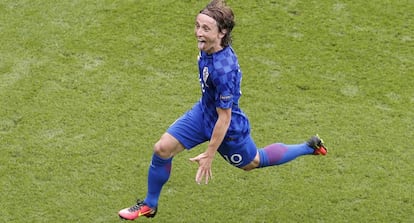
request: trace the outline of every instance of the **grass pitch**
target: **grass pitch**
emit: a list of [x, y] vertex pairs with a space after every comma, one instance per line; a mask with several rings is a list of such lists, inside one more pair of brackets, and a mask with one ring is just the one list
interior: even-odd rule
[[[179, 155], [174, 159], [172, 176], [162, 192], [158, 215], [152, 222], [414, 222], [413, 190], [414, 88], [414, 2], [409, 0], [399, 1], [374, 0], [366, 1], [227, 1], [235, 11], [237, 24], [234, 31], [234, 45], [244, 74], [241, 104], [251, 121], [253, 137], [259, 147], [275, 142], [300, 143], [316, 132], [320, 134], [331, 149], [327, 157], [302, 157], [286, 165], [262, 169], [247, 173], [229, 166], [218, 155], [213, 165], [214, 180], [208, 185], [199, 186], [193, 182], [197, 167], [186, 160], [206, 149], [204, 145]], [[160, 1], [88, 1], [21, 1], [2, 0], [0, 7], [0, 222], [118, 222], [117, 210], [133, 204], [134, 197], [145, 197], [147, 170], [153, 145], [166, 128], [200, 97], [196, 61], [197, 51], [193, 30], [195, 14], [208, 2], [195, 0], [179, 1], [166, 0]]]

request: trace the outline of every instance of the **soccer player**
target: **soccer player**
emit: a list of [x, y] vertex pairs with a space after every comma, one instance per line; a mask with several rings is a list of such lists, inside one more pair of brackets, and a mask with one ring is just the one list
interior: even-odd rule
[[152, 217], [156, 216], [159, 197], [163, 186], [168, 180], [170, 176], [173, 156], [186, 149], [190, 149], [204, 142], [209, 142], [205, 151], [190, 160], [198, 164], [198, 168], [195, 178], [196, 183], [208, 183], [212, 175], [211, 164], [217, 151], [227, 162], [234, 166], [247, 171], [264, 167], [284, 164], [302, 155], [326, 155], [327, 150], [319, 136], [313, 136], [305, 143], [293, 145], [287, 145], [280, 143], [271, 144], [263, 148], [257, 148], [250, 134], [250, 125], [248, 119], [239, 106], [239, 100], [241, 96], [241, 83], [242, 75], [235, 52], [231, 46], [232, 40], [231, 32], [235, 25], [233, 11], [220, 0], [213, 0], [196, 16], [194, 29], [198, 48], [200, 52], [198, 57], [199, 79], [201, 87], [201, 99], [188, 111], [171, 125], [154, 146], [154, 151], [149, 169], [148, 176], [147, 194], [143, 201], [138, 200], [136, 204], [131, 207], [120, 210], [118, 214], [122, 219], [133, 220], [141, 216]]

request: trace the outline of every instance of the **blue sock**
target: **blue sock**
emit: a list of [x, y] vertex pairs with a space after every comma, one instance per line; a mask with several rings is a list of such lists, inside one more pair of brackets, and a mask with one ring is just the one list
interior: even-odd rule
[[159, 198], [163, 185], [168, 181], [170, 175], [172, 164], [172, 158], [164, 159], [160, 157], [154, 153], [152, 157], [151, 166], [150, 164], [148, 175], [148, 188], [147, 195], [144, 202], [151, 207], [157, 207]]
[[279, 143], [269, 145], [262, 149], [258, 150], [260, 158], [260, 163], [259, 168], [270, 166], [279, 165], [289, 162], [300, 156], [313, 154], [314, 150], [305, 143], [301, 144], [293, 145], [287, 145]]

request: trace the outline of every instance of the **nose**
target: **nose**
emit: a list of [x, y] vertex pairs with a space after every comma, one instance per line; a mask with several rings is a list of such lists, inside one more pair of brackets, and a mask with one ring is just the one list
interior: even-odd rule
[[198, 37], [202, 35], [201, 29], [197, 27], [195, 27], [195, 35]]

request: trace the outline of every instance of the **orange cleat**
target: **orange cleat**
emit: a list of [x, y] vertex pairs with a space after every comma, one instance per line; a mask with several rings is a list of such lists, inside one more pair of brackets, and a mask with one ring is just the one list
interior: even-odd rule
[[157, 207], [153, 208], [152, 208], [147, 205], [142, 201], [141, 200], [137, 200], [137, 204], [131, 207], [120, 210], [119, 213], [118, 212], [120, 218], [126, 220], [134, 220], [139, 217], [142, 216], [144, 216], [148, 218], [152, 218], [156, 215], [157, 211]]
[[314, 149], [314, 155], [321, 155], [325, 156], [326, 155], [328, 150], [324, 144], [323, 140], [317, 135], [316, 136], [312, 136], [307, 142], [307, 145], [312, 148]]

